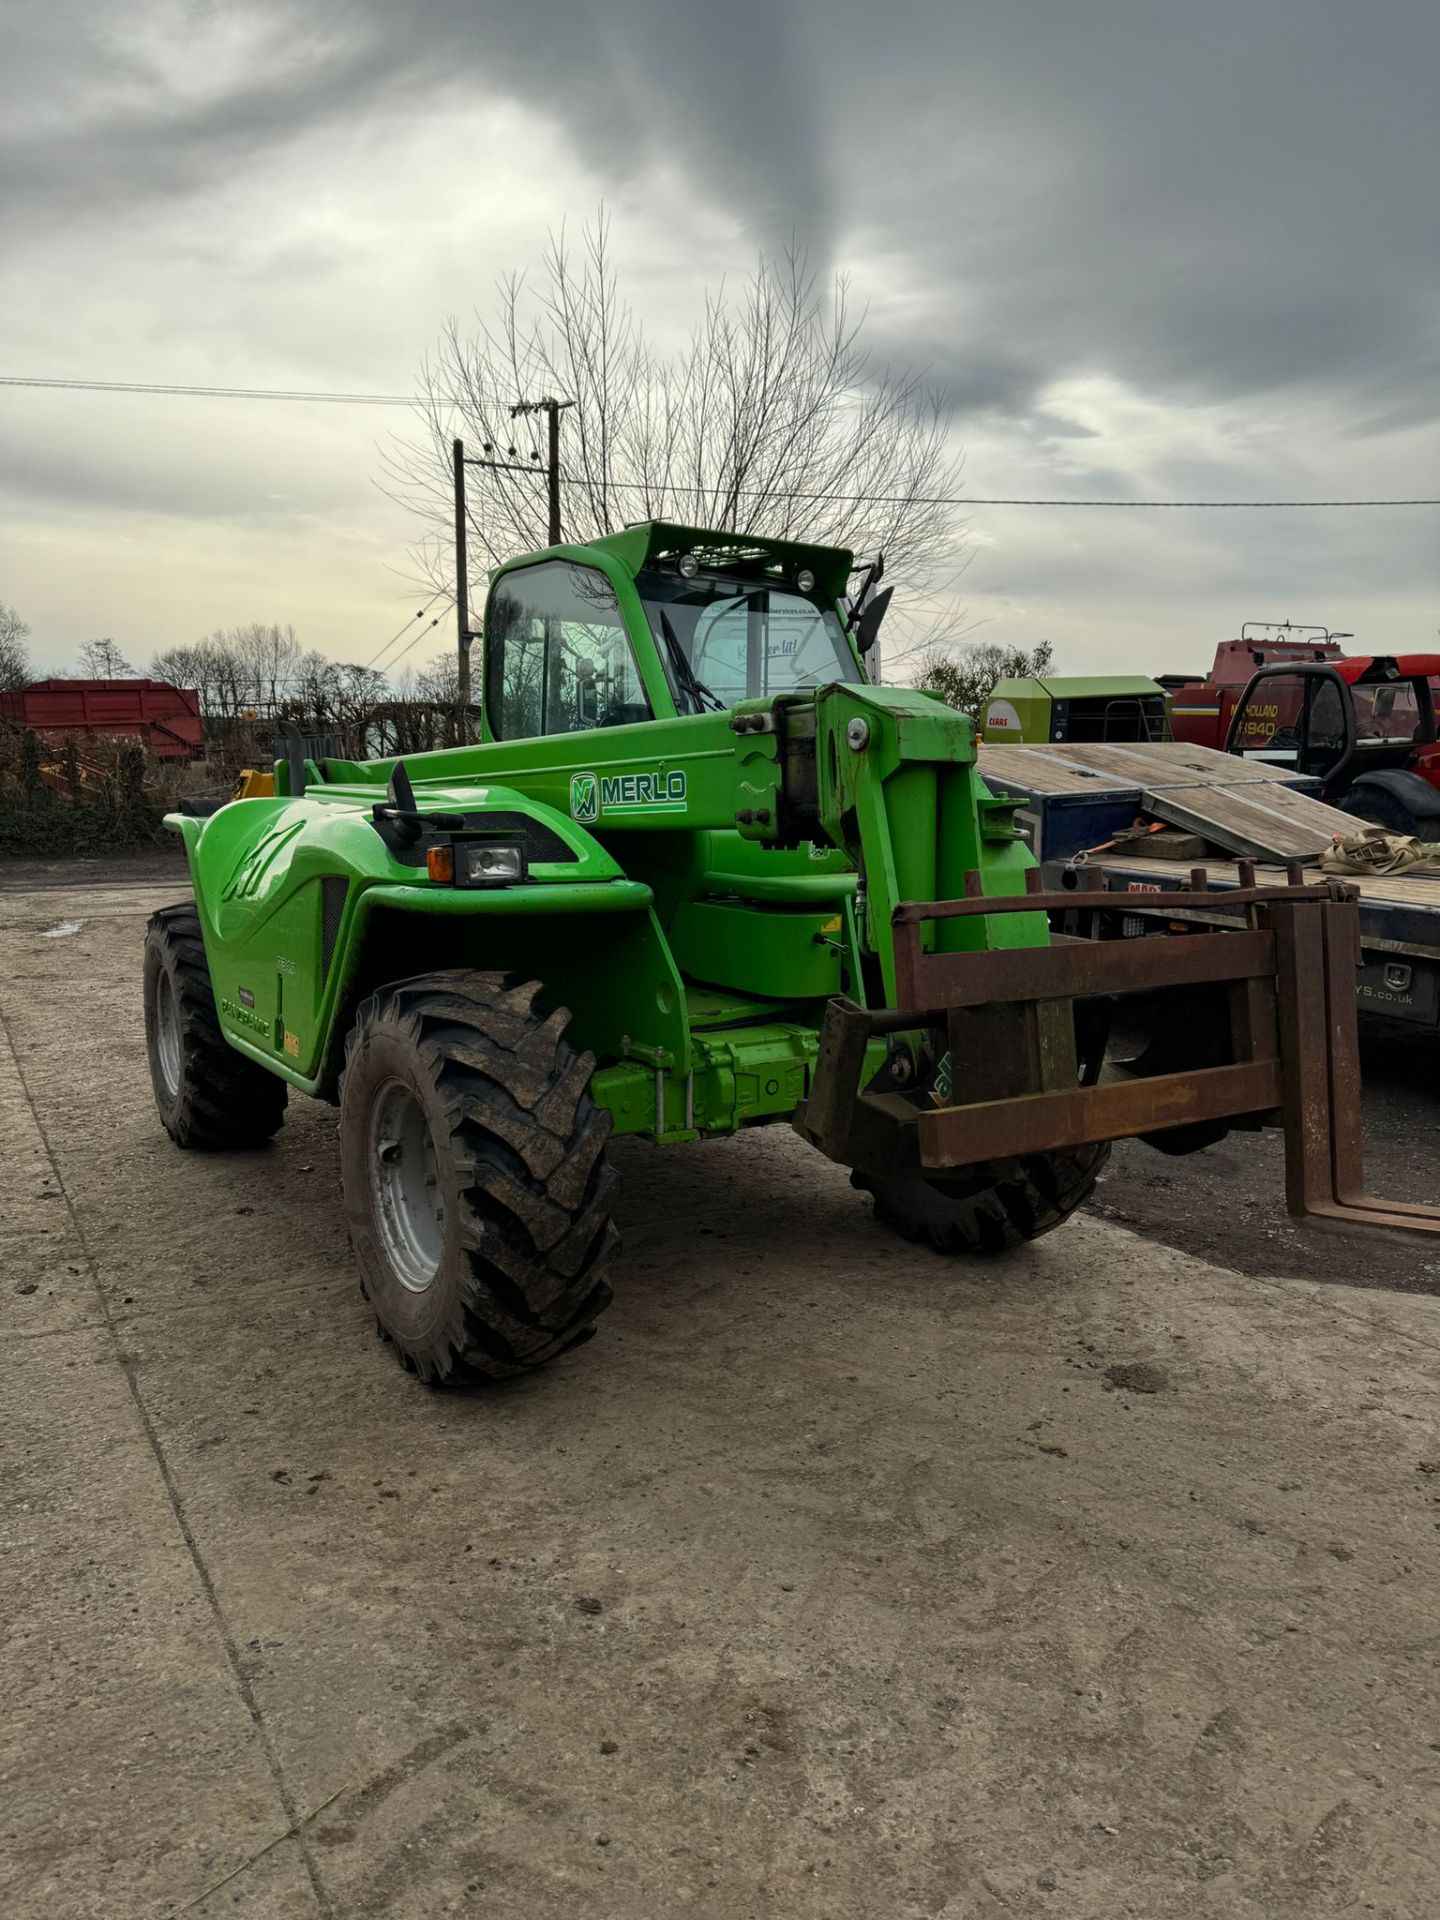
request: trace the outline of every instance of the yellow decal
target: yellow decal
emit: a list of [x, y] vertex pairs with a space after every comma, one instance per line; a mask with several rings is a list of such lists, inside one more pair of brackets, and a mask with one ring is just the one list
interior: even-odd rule
[[286, 1030], [284, 1036], [284, 1052], [293, 1057], [298, 1058], [300, 1054], [300, 1040], [298, 1034]]

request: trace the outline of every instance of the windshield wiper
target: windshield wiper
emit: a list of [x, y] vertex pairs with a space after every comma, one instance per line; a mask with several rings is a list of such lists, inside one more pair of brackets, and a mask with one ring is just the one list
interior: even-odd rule
[[713, 711], [725, 711], [724, 704], [696, 675], [679, 641], [667, 612], [661, 607], [660, 618], [662, 633], [678, 684], [700, 710], [704, 712], [707, 701]]

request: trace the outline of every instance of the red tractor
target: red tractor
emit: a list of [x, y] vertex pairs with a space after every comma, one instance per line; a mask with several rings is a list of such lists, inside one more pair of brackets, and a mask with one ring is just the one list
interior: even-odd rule
[[1435, 682], [1440, 678], [1440, 654], [1292, 660], [1260, 667], [1234, 702], [1224, 743], [1227, 751], [1273, 763], [1320, 779], [1323, 799], [1346, 813], [1425, 840], [1440, 841], [1440, 745], [1437, 741]]

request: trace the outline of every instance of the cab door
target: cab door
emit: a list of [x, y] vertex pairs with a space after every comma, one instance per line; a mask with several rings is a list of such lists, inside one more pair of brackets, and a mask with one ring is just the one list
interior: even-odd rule
[[1225, 749], [1242, 757], [1274, 764], [1277, 768], [1321, 778], [1347, 755], [1353, 742], [1353, 712], [1347, 689], [1337, 674], [1324, 670], [1272, 670], [1255, 675], [1233, 710]]

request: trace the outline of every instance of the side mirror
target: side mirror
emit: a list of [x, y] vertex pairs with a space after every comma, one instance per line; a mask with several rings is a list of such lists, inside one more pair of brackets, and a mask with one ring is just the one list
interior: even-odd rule
[[876, 594], [866, 605], [855, 623], [854, 634], [858, 650], [863, 657], [871, 651], [875, 644], [885, 614], [894, 591], [893, 587]]

